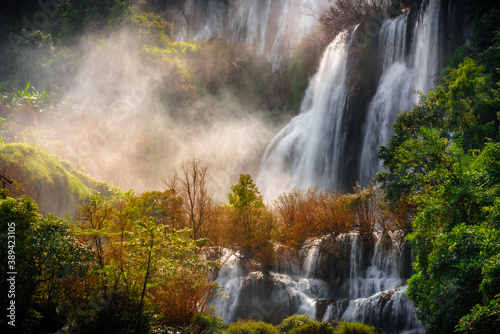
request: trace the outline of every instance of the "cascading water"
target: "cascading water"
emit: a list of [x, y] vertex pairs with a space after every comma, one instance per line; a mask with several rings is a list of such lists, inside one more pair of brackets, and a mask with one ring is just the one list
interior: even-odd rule
[[411, 107], [413, 100], [412, 91], [414, 79], [414, 70], [405, 64], [406, 44], [407, 37], [406, 20], [403, 16], [392, 20], [386, 20], [383, 24], [380, 32], [379, 45], [384, 50], [382, 59], [383, 65], [383, 73], [375, 95], [370, 103], [364, 128], [364, 139], [360, 159], [360, 171], [359, 182], [364, 185], [368, 184], [377, 171], [381, 170], [381, 162], [378, 158], [378, 148], [388, 142], [392, 134], [391, 129], [385, 126], [394, 122], [396, 114]]
[[367, 298], [360, 298], [352, 300], [344, 300], [331, 303], [326, 310], [323, 321], [340, 320], [351, 322], [358, 322], [369, 323], [377, 327], [385, 329], [389, 333], [410, 334], [416, 334], [425, 333], [426, 328], [419, 323], [415, 315], [415, 309], [411, 304], [405, 294], [407, 287], [402, 287], [394, 289], [379, 292]]
[[243, 274], [237, 254], [233, 254], [226, 249], [221, 259], [222, 266], [218, 274], [217, 283], [222, 291], [216, 297], [212, 299], [212, 304], [215, 308], [215, 312], [222, 317], [228, 322], [234, 318], [234, 312], [236, 309], [241, 288]]
[[338, 44], [344, 39], [340, 34], [326, 50], [317, 73], [313, 78], [308, 88], [301, 107], [301, 114], [293, 119], [290, 123], [277, 134], [266, 149], [257, 183], [264, 186], [265, 197], [274, 198], [284, 190], [282, 186], [299, 187], [303, 188], [322, 187], [336, 188], [334, 182], [330, 176], [336, 171], [332, 169], [338, 162], [339, 154], [330, 155], [330, 145], [339, 146], [345, 145], [345, 138], [342, 133], [343, 113], [347, 100], [346, 82], [347, 72], [347, 47]]
[[[240, 318], [247, 319], [254, 318], [272, 322], [283, 315], [296, 314], [306, 314], [314, 318], [316, 313], [316, 299], [328, 299], [332, 296], [329, 284], [325, 281], [314, 277], [314, 273], [318, 269], [320, 254], [317, 240], [312, 246], [304, 249], [299, 257], [303, 261], [286, 261], [274, 271], [266, 274], [256, 271], [244, 274], [240, 260], [236, 255], [230, 255], [219, 272], [217, 282], [221, 288], [223, 295], [216, 296], [212, 301], [218, 315], [224, 318], [227, 324]], [[225, 257], [227, 258], [229, 253], [227, 251]]]
[[340, 320], [351, 322], [361, 322], [368, 323], [383, 329], [388, 333], [425, 333], [425, 328], [418, 321], [415, 315], [415, 309], [404, 292], [406, 291], [405, 280], [401, 273], [398, 254], [387, 250], [379, 236], [375, 234], [371, 240], [367, 241], [354, 234], [339, 237], [339, 242], [344, 253], [343, 257], [347, 265], [347, 272], [334, 292], [334, 301], [331, 302], [322, 318], [323, 321]]
[[[224, 296], [217, 296], [212, 302], [218, 315], [223, 317], [227, 323], [242, 319], [259, 319], [269, 322], [278, 323], [285, 317], [292, 314], [303, 314], [326, 321], [335, 320], [360, 321], [373, 324], [391, 333], [401, 333], [407, 331], [418, 333], [426, 330], [418, 322], [414, 314], [415, 310], [404, 293], [404, 279], [401, 275], [397, 256], [387, 250], [376, 234], [368, 242], [356, 234], [340, 235], [333, 240], [335, 255], [325, 253], [321, 246], [326, 239], [315, 240], [312, 244], [308, 241], [298, 256], [284, 256], [271, 272], [265, 274], [258, 271], [244, 273], [242, 262], [235, 255], [231, 255], [219, 272], [217, 280], [223, 291]], [[330, 263], [330, 268], [325, 268], [324, 263]], [[321, 305], [325, 308], [321, 313]]]
[[[293, 187], [308, 187], [341, 191], [350, 191], [357, 180], [365, 186], [382, 167], [378, 157], [378, 148], [389, 141], [393, 131], [387, 126], [394, 123], [396, 114], [408, 109], [417, 102], [418, 96], [412, 92], [416, 90], [426, 93], [431, 87], [445, 49], [442, 44], [460, 44], [463, 36], [458, 33], [457, 41], [449, 41], [450, 30], [456, 29], [455, 19], [447, 17], [448, 25], [439, 24], [444, 0], [425, 0], [417, 18], [407, 18], [402, 15], [395, 19], [374, 19], [373, 25], [380, 28], [375, 36], [353, 36], [354, 42], [338, 46], [334, 57], [331, 45], [325, 53], [317, 73], [311, 81], [302, 104], [301, 111], [270, 143], [262, 159], [261, 170], [257, 179], [259, 187], [267, 198], [272, 198]], [[347, 55], [354, 54], [368, 45], [379, 54], [370, 61], [377, 66], [358, 68], [363, 62], [351, 60]], [[373, 87], [368, 84], [350, 78], [378, 76]], [[363, 85], [357, 90], [357, 84]]]
[[300, 0], [187, 0], [184, 11], [188, 18], [184, 17], [182, 24], [183, 28], [177, 36], [177, 40], [196, 39], [207, 39], [213, 36], [223, 38], [231, 43], [244, 42], [255, 50], [258, 55], [265, 55], [273, 66], [273, 70], [277, 69], [285, 57], [289, 58], [299, 41], [309, 30], [315, 22], [314, 15], [319, 12], [321, 7], [327, 4], [327, 0], [316, 1]]

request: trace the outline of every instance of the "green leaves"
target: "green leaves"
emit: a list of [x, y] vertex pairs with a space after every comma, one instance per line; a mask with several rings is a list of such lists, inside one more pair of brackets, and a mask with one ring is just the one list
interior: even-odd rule
[[[493, 277], [498, 274], [498, 255], [500, 251], [500, 210], [500, 157], [498, 111], [500, 107], [500, 94], [497, 87], [492, 84], [485, 68], [468, 57], [455, 69], [448, 69], [448, 73], [437, 88], [421, 98], [420, 103], [411, 110], [398, 116], [394, 129], [395, 133], [388, 145], [380, 150], [379, 157], [384, 160], [385, 171], [377, 175], [376, 179], [381, 182], [388, 200], [394, 205], [405, 197], [418, 206], [412, 225], [413, 231], [407, 238], [414, 245], [417, 254], [414, 266], [416, 273], [409, 281], [408, 294], [418, 309], [418, 317], [429, 325], [429, 331], [435, 333], [452, 333], [459, 320], [474, 308], [477, 317], [484, 317], [485, 308], [479, 305], [489, 303], [498, 287], [498, 282]], [[468, 317], [464, 323], [472, 323], [477, 320]]]
[[263, 209], [264, 205], [258, 189], [250, 175], [246, 174], [241, 174], [238, 184], [231, 187], [231, 189], [233, 192], [228, 195], [229, 204], [238, 210], [246, 209], [246, 208], [250, 209], [253, 208], [259, 210]]

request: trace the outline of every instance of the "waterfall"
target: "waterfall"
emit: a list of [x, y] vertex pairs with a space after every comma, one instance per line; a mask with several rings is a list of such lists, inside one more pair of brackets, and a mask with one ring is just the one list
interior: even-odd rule
[[436, 73], [438, 69], [439, 53], [440, 46], [439, 43], [439, 34], [440, 0], [429, 0], [429, 1], [417, 22], [415, 44], [412, 48], [413, 52], [413, 61], [416, 71], [414, 88], [426, 94], [432, 86], [432, 78]]
[[379, 45], [384, 52], [380, 58], [383, 63], [383, 73], [376, 92], [369, 106], [367, 117], [364, 127], [364, 137], [360, 160], [360, 171], [359, 180], [361, 184], [366, 185], [378, 171], [382, 170], [382, 164], [378, 157], [378, 150], [379, 146], [387, 144], [393, 133], [387, 125], [394, 123], [396, 115], [400, 112], [411, 108], [413, 100], [412, 88], [414, 87], [414, 70], [405, 63], [406, 45], [406, 19], [401, 16], [393, 20], [386, 20], [383, 24], [380, 32]]
[[302, 103], [301, 114], [296, 117], [276, 135], [266, 149], [257, 183], [264, 186], [264, 195], [268, 198], [274, 198], [288, 188], [294, 187], [309, 188], [316, 187], [323, 188], [327, 187], [336, 188], [330, 177], [335, 171], [331, 168], [338, 164], [339, 154], [330, 155], [330, 146], [345, 146], [345, 138], [342, 133], [343, 113], [347, 100], [346, 84], [347, 70], [346, 65], [348, 48], [343, 45], [338, 45], [344, 36], [339, 35], [330, 45], [325, 52], [318, 71], [312, 79]]
[[[445, 44], [458, 46], [463, 40], [463, 35], [455, 34], [457, 17], [447, 17], [446, 24], [439, 23], [442, 16], [460, 16], [454, 10], [441, 10], [444, 5], [452, 6], [445, 0], [427, 0], [416, 18], [401, 15], [394, 19], [375, 18], [372, 25], [380, 28], [375, 36], [368, 36], [368, 43], [358, 41], [365, 40], [354, 31], [352, 41], [333, 50], [334, 41], [325, 52], [319, 68], [309, 85], [302, 104], [300, 115], [296, 117], [275, 136], [269, 144], [262, 159], [257, 182], [265, 197], [272, 198], [293, 187], [327, 189], [337, 191], [350, 191], [357, 180], [364, 187], [382, 167], [378, 157], [378, 147], [388, 144], [393, 131], [387, 126], [394, 123], [397, 114], [412, 107], [419, 100], [414, 90], [427, 93], [433, 84], [433, 77], [437, 74], [440, 58], [445, 55]], [[377, 66], [368, 67], [358, 60], [351, 59], [349, 55], [359, 53], [360, 48], [376, 52], [369, 61]], [[360, 81], [359, 76], [369, 79], [374, 76], [373, 84]], [[452, 41], [448, 40], [450, 34], [455, 36]]]
[[[369, 107], [363, 133], [364, 137], [360, 160], [360, 171], [359, 180], [362, 185], [367, 185], [376, 173], [382, 170], [382, 163], [378, 158], [378, 147], [388, 144], [393, 132], [387, 125], [393, 124], [398, 113], [411, 109], [412, 105], [418, 102], [418, 95], [412, 92], [416, 90], [425, 94], [432, 88], [433, 76], [437, 73], [439, 66], [440, 45], [439, 36], [440, 0], [430, 0], [421, 12], [414, 28], [415, 33], [409, 59], [405, 60], [406, 34], [405, 19], [401, 16], [394, 20], [385, 20], [380, 33], [379, 43], [382, 49], [382, 58], [384, 70], [377, 90]], [[407, 66], [405, 62], [409, 62], [411, 67]]]
[[[272, 199], [294, 187], [350, 191], [357, 180], [365, 186], [382, 167], [378, 157], [378, 148], [390, 140], [393, 131], [387, 126], [394, 123], [397, 114], [412, 107], [419, 99], [414, 90], [426, 93], [432, 88], [433, 79], [440, 67], [439, 59], [451, 53], [464, 39], [469, 29], [458, 23], [462, 19], [453, 0], [424, 0], [418, 13], [410, 12], [391, 20], [382, 13], [371, 20], [371, 35], [361, 26], [339, 35], [325, 50], [316, 74], [312, 77], [302, 102], [299, 115], [295, 117], [271, 140], [261, 160], [261, 169], [256, 182], [265, 198]], [[426, 330], [416, 319], [414, 309], [406, 295], [405, 279], [395, 255], [387, 251], [375, 234], [369, 241], [352, 234], [337, 237], [333, 242], [339, 254], [329, 256], [321, 247], [322, 241], [304, 246], [298, 257], [282, 261], [268, 273], [244, 271], [239, 259], [228, 260], [220, 272], [217, 280], [226, 297], [213, 299], [213, 304], [227, 322], [253, 318], [275, 323], [289, 315], [299, 313], [326, 320], [341, 320], [366, 322], [382, 328], [389, 333], [422, 333]], [[300, 31], [312, 25], [299, 9], [307, 0], [239, 0], [213, 1], [187, 0], [192, 6], [202, 8], [205, 13], [195, 37], [204, 38], [215, 35], [232, 42], [244, 42], [254, 47], [257, 53], [266, 56], [275, 70], [284, 57], [289, 56], [300, 37]]]
[[239, 298], [239, 295], [241, 288], [243, 274], [238, 256], [225, 249], [220, 262], [224, 264], [219, 271], [217, 278], [217, 283], [219, 286], [219, 292], [211, 301], [217, 315], [223, 318], [228, 322], [234, 318], [234, 313], [236, 309]]
[[231, 43], [243, 42], [254, 49], [257, 55], [265, 55], [275, 71], [283, 60], [291, 57], [294, 49], [302, 37], [308, 32], [315, 22], [313, 16], [317, 14], [321, 8], [327, 4], [327, 0], [316, 1], [302, 0], [187, 0], [183, 12], [189, 16], [189, 23], [184, 19], [181, 24], [184, 28], [178, 33], [177, 40], [195, 39], [200, 40], [216, 36], [224, 39]]
[[314, 318], [316, 313], [316, 299], [329, 299], [331, 295], [331, 288], [327, 282], [313, 276], [319, 267], [320, 252], [319, 245], [321, 239], [311, 243], [308, 241], [295, 260], [290, 255], [282, 266], [277, 266], [275, 270], [265, 275], [258, 271], [251, 272], [244, 274], [240, 258], [226, 250], [222, 259], [223, 265], [218, 273], [217, 282], [221, 290], [217, 296], [211, 300], [217, 315], [222, 317], [228, 323], [235, 321], [239, 318], [248, 319], [256, 318], [270, 322], [275, 322], [278, 317], [294, 314], [306, 314]]
[[368, 323], [383, 329], [388, 333], [425, 333], [425, 327], [421, 325], [415, 315], [415, 308], [405, 294], [406, 289], [404, 277], [402, 277], [397, 254], [387, 251], [379, 235], [375, 234], [372, 240], [366, 241], [353, 234], [340, 237], [340, 244], [344, 253], [343, 258], [347, 265], [346, 272], [334, 294], [334, 299], [328, 306], [322, 318], [323, 321], [340, 320], [351, 322], [359, 322]]
[[356, 237], [350, 237], [351, 246], [350, 257], [350, 270], [349, 277], [342, 285], [336, 298], [344, 298], [351, 299], [371, 296], [378, 292], [386, 290], [394, 289], [403, 283], [395, 259], [383, 249], [380, 238], [377, 240], [373, 250], [373, 255], [370, 259], [368, 266], [364, 264], [364, 246], [360, 244], [362, 242]]
[[407, 287], [403, 287], [395, 289], [379, 292], [367, 298], [360, 298], [352, 300], [345, 300], [333, 303], [328, 306], [324, 316], [323, 321], [340, 320], [351, 322], [359, 322], [368, 323], [383, 329], [389, 333], [422, 334], [426, 332], [426, 328], [419, 323], [415, 316], [415, 310], [405, 293]]
[[[222, 291], [212, 301], [216, 314], [223, 317], [226, 322], [230, 323], [239, 319], [257, 319], [277, 324], [285, 317], [294, 314], [305, 314], [314, 319], [331, 320], [362, 321], [384, 329], [389, 333], [400, 333], [405, 331], [416, 333], [422, 332], [426, 329], [419, 323], [414, 314], [414, 308], [405, 294], [406, 289], [404, 279], [401, 275], [397, 256], [386, 249], [377, 233], [369, 240], [360, 238], [357, 234], [340, 235], [332, 240], [325, 239], [309, 240], [305, 242], [302, 250], [296, 255], [281, 256], [273, 270], [266, 274], [258, 271], [244, 272], [242, 262], [236, 255], [226, 251], [223, 257], [224, 264], [218, 274], [217, 281]], [[321, 245], [328, 244], [332, 246], [337, 250], [330, 254], [325, 252]]]

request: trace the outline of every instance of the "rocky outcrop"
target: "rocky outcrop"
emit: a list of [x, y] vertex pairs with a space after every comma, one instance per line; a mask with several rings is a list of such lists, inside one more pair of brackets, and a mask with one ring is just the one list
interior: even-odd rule
[[291, 290], [287, 289], [286, 281], [291, 279], [288, 277], [273, 273], [266, 275], [260, 272], [253, 272], [246, 276], [243, 280], [239, 297], [239, 302], [235, 314], [235, 319], [256, 319], [275, 324], [280, 323], [287, 315], [296, 313], [298, 310], [298, 302], [297, 297]]

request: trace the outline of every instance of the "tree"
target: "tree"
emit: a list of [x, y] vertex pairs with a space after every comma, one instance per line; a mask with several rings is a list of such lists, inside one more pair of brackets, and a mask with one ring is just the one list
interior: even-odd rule
[[140, 217], [148, 217], [155, 218], [158, 223], [176, 229], [181, 229], [185, 227], [184, 218], [184, 205], [183, 198], [177, 194], [172, 190], [167, 190], [162, 192], [158, 191], [151, 191], [140, 194], [136, 197], [135, 206], [140, 211]]
[[98, 268], [103, 275], [100, 276], [101, 286], [103, 293], [103, 299], [107, 299], [108, 288], [110, 283], [106, 273], [105, 267], [109, 264], [109, 258], [107, 252], [107, 245], [109, 244], [112, 231], [112, 223], [111, 223], [113, 211], [111, 206], [109, 200], [97, 194], [94, 194], [81, 201], [78, 207], [79, 210], [75, 216], [77, 227], [77, 234], [81, 241], [90, 246], [97, 262]]
[[381, 0], [337, 0], [321, 15], [319, 20], [323, 32], [327, 37], [328, 40], [333, 41], [337, 35], [362, 23], [373, 16], [384, 8], [385, 1]]
[[192, 232], [183, 230], [176, 231], [157, 223], [154, 218], [149, 218], [137, 223], [133, 231], [129, 233], [128, 247], [131, 264], [128, 268], [126, 274], [134, 289], [140, 302], [138, 321], [146, 316], [143, 312], [160, 315], [158, 324], [175, 327], [184, 326], [190, 322], [195, 315], [206, 310], [212, 290], [216, 287], [215, 283], [209, 279], [211, 271], [216, 267], [216, 263], [204, 259], [200, 254], [199, 244], [205, 240], [186, 240], [186, 236]]
[[297, 250], [301, 249], [307, 240], [312, 241], [329, 235], [334, 236], [344, 233], [350, 233], [353, 227], [352, 224], [354, 217], [348, 207], [347, 197], [333, 192], [322, 192], [312, 189], [306, 190], [294, 189], [288, 193], [279, 196], [275, 203], [274, 207], [277, 217], [277, 221], [281, 230], [281, 242]]
[[354, 188], [354, 193], [346, 196], [347, 205], [352, 214], [352, 228], [357, 231], [362, 239], [370, 240], [373, 236], [373, 234], [380, 225], [379, 219], [380, 215], [378, 211], [377, 198], [376, 190], [372, 185], [362, 190], [358, 183]]
[[176, 172], [172, 178], [165, 182], [166, 187], [171, 190], [173, 196], [179, 196], [183, 199], [185, 216], [184, 227], [188, 227], [192, 231], [190, 236], [194, 240], [205, 237], [210, 226], [210, 221], [213, 216], [214, 209], [213, 196], [213, 190], [209, 188], [210, 177], [207, 174], [207, 168], [202, 166], [199, 160], [193, 159], [183, 163], [181, 167], [181, 175], [179, 176]]
[[[72, 302], [80, 297], [66, 288], [68, 279], [78, 277], [85, 277], [88, 272], [87, 263], [92, 259], [91, 252], [71, 234], [68, 222], [54, 216], [42, 217], [38, 211], [38, 207], [30, 198], [24, 197], [16, 199], [0, 194], [1, 253], [3, 259], [8, 259], [13, 262], [2, 261], [2, 288], [4, 305], [10, 305], [10, 300], [15, 300], [16, 316], [15, 327], [24, 333], [33, 333], [41, 331], [53, 331], [59, 329], [74, 318], [77, 309]], [[15, 298], [8, 299], [10, 288], [7, 279], [12, 277], [8, 272], [16, 272], [15, 279]], [[3, 329], [7, 327], [6, 322], [10, 319], [6, 318], [2, 320]]]
[[416, 208], [408, 240], [414, 245], [416, 253], [415, 273], [408, 282], [408, 295], [418, 309], [417, 316], [428, 325], [430, 333], [451, 333], [457, 328], [464, 331], [474, 331], [469, 325], [477, 321], [478, 326], [496, 320], [494, 311], [496, 295], [500, 288], [498, 280], [492, 279], [500, 270], [497, 259], [500, 252], [500, 237], [498, 219], [498, 204], [500, 200], [500, 148], [498, 132], [498, 110], [500, 99], [499, 90], [494, 88], [483, 68], [470, 59], [466, 59], [455, 69], [450, 69], [438, 87], [421, 98], [421, 102], [411, 110], [399, 116], [394, 127], [395, 132], [389, 144], [381, 149], [380, 155], [387, 170], [377, 175], [393, 208], [402, 201]]
[[232, 191], [228, 196], [229, 204], [228, 208], [230, 215], [232, 230], [231, 238], [234, 247], [239, 251], [240, 255], [246, 258], [253, 259], [261, 263], [264, 271], [268, 270], [273, 262], [274, 250], [271, 241], [271, 233], [273, 229], [273, 217], [264, 204], [259, 190], [253, 181], [252, 177], [247, 174], [241, 174], [238, 184], [231, 187]]

